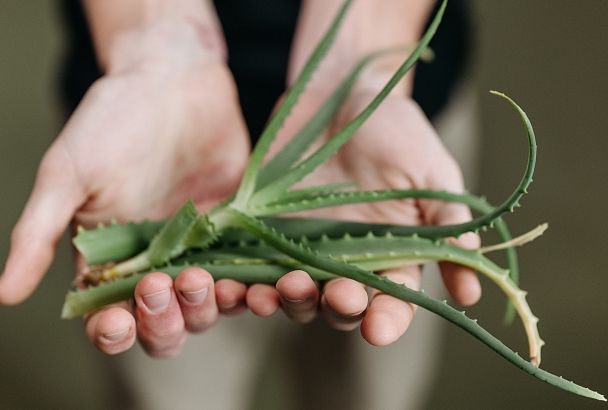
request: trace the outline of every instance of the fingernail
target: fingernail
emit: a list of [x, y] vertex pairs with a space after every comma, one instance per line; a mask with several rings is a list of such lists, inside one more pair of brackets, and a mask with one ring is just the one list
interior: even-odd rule
[[283, 299], [287, 302], [297, 304], [305, 302], [308, 299], [292, 299], [284, 297]]
[[220, 306], [222, 309], [227, 310], [231, 309], [237, 306], [238, 302], [239, 301], [237, 301], [227, 304], [225, 304]]
[[235, 308], [237, 310], [246, 306], [246, 302], [243, 300], [237, 300], [228, 304], [218, 305], [222, 311], [231, 311]]
[[125, 337], [128, 333], [129, 331], [129, 327], [112, 332], [108, 333], [103, 333], [102, 336], [105, 339], [110, 342], [115, 342], [119, 341]]
[[367, 310], [367, 307], [362, 310], [358, 312], [347, 314], [343, 315], [346, 317], [350, 319], [358, 319], [356, 320], [362, 319], [364, 315]]
[[185, 299], [188, 303], [198, 305], [203, 303], [207, 296], [208, 292], [208, 288], [203, 288], [203, 289], [196, 291], [180, 291], [181, 296]]
[[171, 297], [169, 289], [165, 289], [159, 291], [142, 296], [142, 299], [147, 308], [153, 313], [158, 313], [164, 310], [168, 307]]

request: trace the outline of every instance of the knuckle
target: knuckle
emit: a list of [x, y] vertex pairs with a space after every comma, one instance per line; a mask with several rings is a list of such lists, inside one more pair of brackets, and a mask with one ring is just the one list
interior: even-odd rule
[[297, 314], [288, 314], [288, 317], [292, 320], [298, 323], [302, 324], [306, 324], [311, 322], [315, 319], [317, 315], [316, 311], [311, 311], [313, 312], [301, 312]]
[[316, 303], [313, 304], [309, 303], [290, 303], [286, 304], [283, 304], [283, 309], [287, 317], [294, 321], [298, 323], [308, 323], [312, 321], [316, 318], [317, 314], [317, 310]]
[[334, 329], [340, 331], [349, 332], [354, 330], [358, 328], [362, 320], [365, 315], [365, 311], [357, 314], [351, 315], [347, 315], [339, 314], [331, 309], [323, 309], [323, 315], [328, 324]]
[[215, 310], [203, 312], [199, 317], [188, 320], [186, 320], [185, 326], [187, 331], [191, 333], [200, 333], [204, 332], [214, 325], [217, 322], [219, 315], [216, 309]]
[[185, 325], [182, 317], [160, 322], [156, 322], [148, 324], [142, 323], [139, 330], [140, 338], [153, 342], [160, 342], [171, 339], [182, 333]]
[[170, 344], [162, 346], [146, 343], [142, 343], [142, 346], [146, 352], [150, 357], [162, 359], [171, 358], [175, 357], [179, 355], [187, 339], [187, 335], [183, 334], [179, 339]]

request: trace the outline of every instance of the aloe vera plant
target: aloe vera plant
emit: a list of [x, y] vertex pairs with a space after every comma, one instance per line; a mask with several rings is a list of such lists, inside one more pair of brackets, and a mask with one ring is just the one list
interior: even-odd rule
[[[427, 48], [442, 18], [446, 5], [445, 1], [417, 46], [381, 91], [360, 114], [306, 158], [300, 157], [317, 139], [338, 110], [365, 65], [383, 52], [370, 55], [359, 63], [290, 143], [264, 166], [263, 161], [271, 144], [305, 88], [314, 71], [328, 50], [351, 3], [347, 0], [268, 124], [253, 152], [238, 190], [234, 196], [204, 214], [199, 214], [191, 201], [187, 202], [167, 221], [117, 224], [88, 231], [82, 229], [73, 241], [91, 268], [83, 278], [79, 289], [68, 293], [63, 310], [63, 318], [75, 317], [108, 304], [131, 297], [137, 281], [149, 270], [162, 271], [174, 276], [186, 266], [193, 265], [204, 267], [217, 279], [230, 278], [246, 283], [274, 283], [285, 273], [296, 268], [304, 269], [316, 280], [323, 281], [337, 276], [349, 278], [402, 300], [414, 303], [456, 324], [513, 364], [530, 374], [559, 388], [586, 397], [603, 400], [604, 396], [539, 368], [543, 343], [537, 328], [538, 319], [532, 312], [526, 300], [526, 293], [518, 287], [517, 259], [514, 248], [540, 235], [547, 225], [542, 225], [528, 234], [512, 239], [501, 216], [515, 210], [532, 181], [536, 160], [536, 140], [532, 126], [526, 114], [512, 99], [501, 93], [492, 92], [507, 101], [517, 112], [523, 122], [529, 146], [527, 163], [523, 177], [511, 195], [499, 206], [493, 207], [483, 199], [472, 195], [417, 189], [358, 191], [349, 182], [299, 189], [292, 187], [336, 153], [366, 121]], [[511, 319], [514, 311], [520, 317], [528, 338], [529, 362], [515, 353], [464, 313], [420, 291], [415, 291], [374, 273], [379, 270], [426, 261], [449, 261], [471, 268], [486, 276], [504, 292], [510, 303], [507, 317]], [[404, 226], [278, 217], [292, 212], [345, 205], [408, 198], [422, 198], [463, 203], [480, 213], [475, 219], [465, 223], [441, 226]], [[449, 243], [446, 238], [495, 227], [503, 241], [498, 245], [467, 251]], [[503, 269], [486, 257], [485, 253], [500, 249], [507, 250], [509, 269]]]

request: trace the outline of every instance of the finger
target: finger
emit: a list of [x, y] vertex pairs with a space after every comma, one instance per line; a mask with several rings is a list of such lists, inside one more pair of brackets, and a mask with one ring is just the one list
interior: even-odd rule
[[254, 284], [247, 289], [246, 301], [248, 308], [255, 314], [262, 317], [270, 316], [276, 312], [280, 305], [280, 300], [278, 291], [273, 286], [262, 284]]
[[[409, 326], [412, 320], [416, 309], [415, 305], [405, 302], [393, 297], [374, 290], [372, 293], [372, 299], [361, 324], [361, 333], [363, 338], [369, 343], [376, 346], [384, 346], [392, 343], [399, 339], [405, 332]], [[383, 275], [389, 278], [394, 282], [403, 284], [411, 289], [418, 290], [420, 286], [420, 268], [411, 266], [396, 270], [387, 271]]]
[[136, 324], [133, 316], [123, 303], [114, 306], [108, 307], [98, 312], [93, 313], [86, 321], [85, 327], [87, 335], [93, 344], [101, 351], [110, 355], [114, 355], [125, 351], [132, 347], [136, 339]]
[[321, 308], [328, 323], [334, 328], [338, 330], [349, 331], [355, 329], [360, 323], [368, 304], [368, 295], [364, 286], [357, 282], [349, 279], [341, 278], [329, 281], [325, 286], [323, 290], [323, 295], [321, 299]]
[[185, 322], [185, 326], [188, 331], [197, 333], [205, 330], [216, 322], [218, 315], [218, 309], [216, 304], [214, 284], [212, 276], [206, 271], [201, 268], [188, 268], [179, 274], [174, 283], [174, 288], [178, 298], [183, 318]]
[[[470, 305], [476, 303], [481, 296], [481, 285], [474, 271], [468, 268], [448, 262], [442, 262], [440, 267], [445, 286], [453, 299], [461, 305]], [[463, 204], [434, 201], [420, 201], [424, 208], [422, 212], [426, 215], [428, 224], [442, 225], [459, 224], [471, 220], [471, 213], [468, 207]], [[445, 159], [439, 162], [443, 165], [435, 168], [434, 167], [429, 178], [429, 186], [434, 189], [445, 190], [452, 192], [462, 192], [463, 184], [461, 172], [454, 160], [445, 153]], [[470, 232], [462, 235], [458, 238], [453, 238], [451, 243], [468, 249], [477, 249], [480, 245], [480, 239], [477, 234]]]
[[447, 290], [452, 298], [459, 304], [465, 306], [473, 305], [480, 299], [482, 291], [480, 283], [474, 271], [456, 264], [448, 263], [441, 263], [440, 266], [442, 277]]
[[180, 350], [186, 338], [185, 323], [173, 287], [173, 281], [169, 276], [163, 273], [150, 273], [138, 282], [134, 294], [136, 305], [137, 329], [140, 342], [148, 354], [154, 357], [168, 357], [176, 355]]
[[[471, 305], [477, 302], [481, 296], [481, 285], [475, 272], [469, 268], [456, 264], [448, 262], [441, 262], [439, 265], [444, 283], [451, 297], [460, 305]], [[457, 224], [470, 220], [470, 211], [465, 207], [449, 207], [445, 206], [437, 215], [437, 224], [443, 225], [450, 224]], [[470, 232], [462, 235], [456, 239], [451, 237], [451, 242], [456, 245], [468, 249], [477, 249], [480, 245], [480, 239], [477, 234]]]
[[245, 284], [229, 279], [223, 279], [216, 282], [215, 289], [217, 303], [220, 313], [230, 315], [237, 315], [246, 311], [245, 297], [246, 299], [247, 288]]
[[317, 286], [307, 273], [301, 270], [297, 270], [288, 273], [281, 277], [277, 283], [276, 288], [280, 297], [282, 307], [288, 317], [297, 322], [302, 323], [307, 323], [313, 320], [316, 316], [319, 297], [319, 292]]
[[[452, 157], [442, 148], [442, 155], [438, 154], [437, 166], [430, 167], [429, 173], [426, 183], [428, 188], [441, 191], [446, 191], [456, 193], [460, 193], [464, 191], [464, 184], [461, 171], [458, 165]], [[471, 212], [467, 205], [461, 203], [433, 200], [420, 200], [419, 202], [423, 212], [425, 223], [432, 225], [438, 225], [459, 224], [471, 220]], [[479, 240], [476, 234], [471, 234], [466, 241]]]
[[67, 227], [75, 212], [85, 200], [85, 195], [75, 174], [69, 158], [60, 145], [56, 145], [49, 150], [41, 163], [31, 195], [12, 233], [10, 250], [4, 271], [0, 277], [0, 304], [16, 304], [21, 302], [33, 292], [48, 269], [53, 259], [57, 242]]

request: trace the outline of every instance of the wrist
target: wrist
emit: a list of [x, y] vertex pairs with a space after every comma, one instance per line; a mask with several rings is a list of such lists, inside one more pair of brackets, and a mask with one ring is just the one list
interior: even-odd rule
[[[371, 62], [361, 75], [355, 86], [378, 91], [402, 64], [408, 53], [417, 43], [431, 9], [433, 2], [428, 0], [405, 1], [401, 0], [383, 0], [381, 7], [375, 0], [361, 0], [353, 3], [339, 31], [335, 41], [314, 77], [311, 86], [322, 88], [335, 84], [336, 79], [341, 79], [363, 58], [371, 53], [382, 50], [396, 48], [403, 48], [404, 52], [389, 53]], [[332, 20], [342, 2], [335, 0], [304, 0], [300, 16], [290, 62], [289, 80], [293, 81]], [[409, 72], [393, 93], [410, 95], [413, 81], [413, 73]]]
[[115, 73], [134, 68], [151, 67], [157, 69], [186, 67], [195, 64], [226, 61], [226, 49], [220, 25], [210, 0], [176, 0], [169, 2], [165, 0], [140, 0], [125, 2], [121, 0], [85, 0], [85, 8], [99, 64], [104, 73]]
[[218, 63], [225, 64], [227, 59], [226, 50], [223, 37], [219, 29], [191, 18], [179, 19], [160, 20], [144, 27], [131, 29], [118, 34], [108, 49], [104, 70], [108, 74], [113, 74], [125, 71], [145, 69], [163, 71], [185, 70], [195, 67]]

